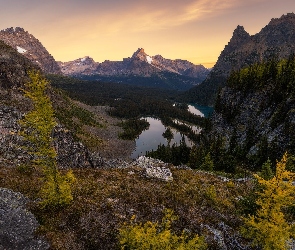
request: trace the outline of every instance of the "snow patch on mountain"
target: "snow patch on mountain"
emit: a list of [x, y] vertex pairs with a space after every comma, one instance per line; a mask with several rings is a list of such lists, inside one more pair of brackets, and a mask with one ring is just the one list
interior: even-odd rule
[[147, 54], [146, 59], [149, 64], [151, 64], [153, 60], [153, 59], [149, 56]]
[[25, 54], [23, 53], [27, 52], [27, 50], [18, 46], [16, 47], [18, 52], [22, 54]]

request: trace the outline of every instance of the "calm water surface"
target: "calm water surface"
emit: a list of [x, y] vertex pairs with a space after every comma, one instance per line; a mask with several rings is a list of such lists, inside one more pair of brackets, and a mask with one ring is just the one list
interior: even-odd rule
[[[149, 117], [145, 118], [150, 124], [149, 129], [142, 132], [140, 136], [136, 140], [136, 148], [133, 152], [131, 156], [133, 158], [137, 158], [138, 156], [145, 155], [147, 151], [156, 150], [159, 144], [166, 145], [169, 143], [162, 135], [165, 132], [166, 128], [160, 120], [153, 118]], [[189, 111], [194, 114], [203, 116], [208, 116], [214, 109], [210, 107], [206, 107], [191, 105], [189, 105]], [[179, 144], [182, 138], [182, 136], [177, 130], [171, 129], [175, 137], [171, 141], [171, 145], [175, 143]], [[193, 145], [185, 135], [185, 140], [188, 147]], [[196, 126], [192, 126], [193, 131], [200, 131], [200, 128]]]

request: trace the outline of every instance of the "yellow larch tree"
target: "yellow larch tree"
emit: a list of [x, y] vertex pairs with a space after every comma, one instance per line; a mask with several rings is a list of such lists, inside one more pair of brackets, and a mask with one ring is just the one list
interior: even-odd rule
[[253, 245], [259, 246], [266, 250], [283, 250], [288, 249], [288, 241], [295, 236], [295, 226], [285, 220], [285, 216], [283, 212], [285, 208], [293, 204], [295, 200], [295, 187], [292, 182], [295, 180], [295, 174], [286, 170], [287, 154], [286, 152], [281, 160], [276, 165], [276, 172], [274, 177], [268, 180], [266, 180], [256, 174], [255, 177], [262, 188], [262, 191], [258, 192], [258, 199], [255, 201], [259, 208], [255, 215], [249, 216], [248, 218], [244, 218], [245, 225], [242, 229], [243, 236], [253, 239]]
[[71, 185], [75, 179], [73, 174], [70, 170], [66, 175], [61, 175], [57, 166], [57, 154], [53, 144], [53, 136], [52, 136], [54, 128], [57, 124], [54, 118], [54, 111], [50, 99], [46, 94], [48, 82], [38, 71], [33, 71], [28, 73], [30, 80], [25, 86], [24, 92], [26, 97], [30, 98], [33, 105], [33, 109], [25, 115], [23, 119], [20, 122], [22, 129], [20, 133], [24, 138], [30, 142], [27, 148], [28, 152], [33, 156], [32, 164], [43, 171], [45, 178], [44, 177], [45, 185], [41, 188], [42, 204], [44, 206], [62, 206], [70, 203], [73, 198], [71, 192]]

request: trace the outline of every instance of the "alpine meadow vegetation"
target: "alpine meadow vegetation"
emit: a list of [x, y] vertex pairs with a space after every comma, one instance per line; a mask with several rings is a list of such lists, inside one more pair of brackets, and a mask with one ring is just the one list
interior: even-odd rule
[[203, 237], [196, 235], [192, 237], [189, 233], [185, 231], [179, 236], [171, 231], [171, 224], [178, 218], [173, 214], [173, 210], [169, 209], [164, 209], [164, 216], [162, 219], [161, 223], [148, 221], [144, 224], [135, 222], [136, 217], [134, 215], [131, 219], [130, 224], [125, 223], [119, 230], [119, 237], [120, 245], [122, 250], [133, 250], [137, 249], [146, 250], [159, 250], [157, 249], [166, 250], [203, 250], [207, 249], [207, 245]]
[[44, 175], [44, 184], [40, 192], [42, 198], [41, 205], [45, 207], [57, 207], [67, 205], [74, 199], [71, 192], [71, 184], [76, 180], [71, 170], [63, 176], [59, 171], [57, 165], [57, 153], [54, 147], [53, 134], [54, 128], [57, 124], [54, 117], [54, 112], [51, 101], [46, 94], [48, 82], [41, 74], [40, 72], [32, 71], [28, 73], [30, 78], [29, 82], [25, 84], [24, 92], [26, 97], [27, 97], [32, 101], [33, 109], [25, 115], [23, 119], [19, 122], [22, 128], [20, 134], [22, 136], [29, 142], [26, 148], [29, 154], [33, 156], [30, 164], [37, 170], [41, 169]]

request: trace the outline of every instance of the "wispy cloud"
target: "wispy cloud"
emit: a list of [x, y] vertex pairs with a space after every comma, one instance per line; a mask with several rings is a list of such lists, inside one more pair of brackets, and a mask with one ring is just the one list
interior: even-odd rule
[[[139, 32], [153, 30], [167, 29], [172, 27], [184, 25], [191, 22], [211, 17], [213, 15], [218, 15], [229, 9], [245, 4], [245, 1], [241, 0], [185, 0], [181, 1], [171, 0], [151, 0], [147, 3], [146, 1], [135, 1], [131, 0], [129, 1], [125, 1], [125, 5], [118, 4], [104, 12], [95, 16], [92, 21], [106, 34], [113, 34], [122, 31], [122, 30], [130, 32]], [[253, 5], [253, 2], [265, 1], [267, 0], [249, 0], [247, 3], [251, 2]]]

